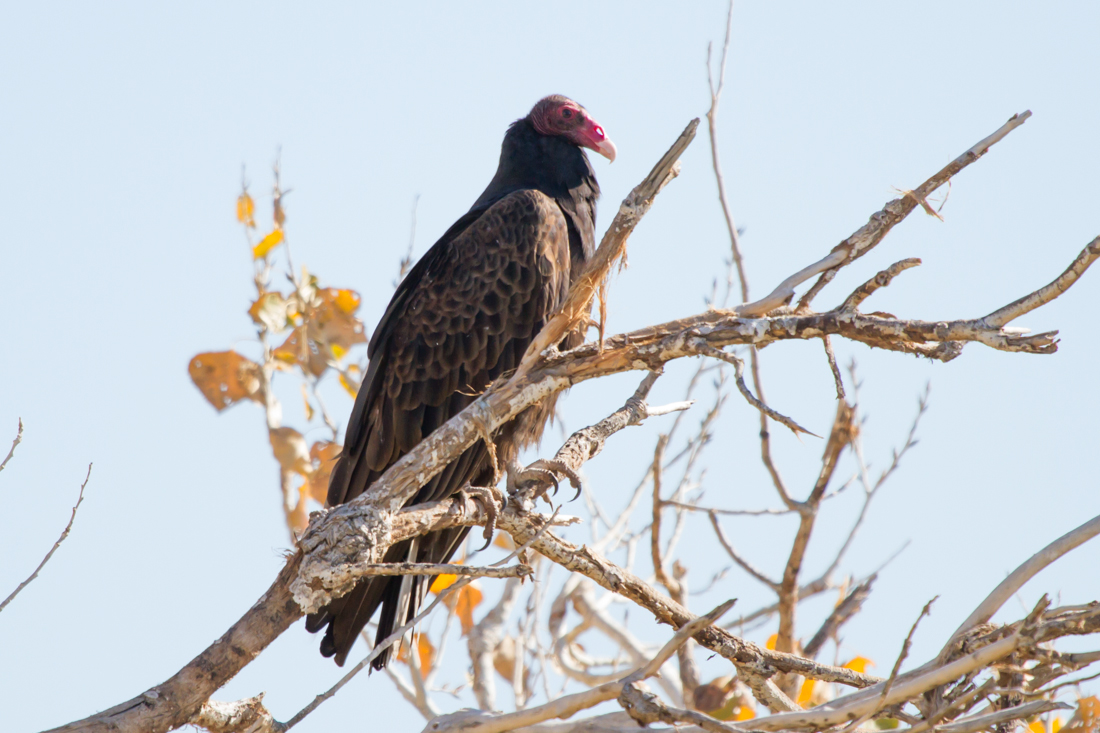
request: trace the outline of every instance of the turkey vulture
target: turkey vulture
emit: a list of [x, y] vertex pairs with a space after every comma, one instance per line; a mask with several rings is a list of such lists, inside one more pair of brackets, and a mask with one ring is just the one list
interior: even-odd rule
[[[544, 97], [505, 133], [497, 172], [471, 209], [449, 228], [402, 280], [368, 344], [369, 366], [348, 422], [344, 448], [332, 472], [327, 498], [329, 507], [345, 503], [362, 494], [391, 466], [429, 434], [474, 401], [494, 380], [516, 368], [532, 339], [562, 302], [594, 251], [595, 207], [600, 191], [584, 147], [613, 160], [617, 149], [583, 107], [562, 95]], [[342, 667], [358, 634], [381, 606], [376, 645], [415, 615], [432, 579], [424, 576], [379, 576], [360, 580], [353, 590], [307, 618], [306, 628], [313, 633], [327, 627], [319, 649]], [[497, 480], [484, 442], [478, 442], [420, 489], [409, 505], [451, 497], [467, 485], [492, 486]], [[513, 465], [520, 449], [538, 440], [553, 409], [553, 397], [524, 411], [492, 436], [502, 465]], [[468, 528], [453, 528], [395, 544], [384, 555], [385, 562], [447, 563], [467, 534]], [[582, 343], [584, 332], [578, 329], [563, 340], [565, 349]], [[380, 670], [388, 661], [389, 649], [373, 660], [373, 667]]]

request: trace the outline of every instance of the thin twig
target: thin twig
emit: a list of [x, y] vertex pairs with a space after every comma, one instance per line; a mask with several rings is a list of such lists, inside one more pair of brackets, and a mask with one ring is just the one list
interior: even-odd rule
[[846, 399], [846, 395], [840, 371], [831, 342], [830, 337], [827, 335], [822, 337], [823, 346], [826, 354], [829, 367], [834, 379], [837, 399], [842, 401]]
[[766, 405], [763, 401], [752, 394], [745, 384], [743, 376], [744, 362], [734, 354], [712, 346], [699, 338], [692, 346], [698, 349], [700, 354], [717, 359], [732, 365], [735, 371], [735, 381], [740, 392], [749, 403], [763, 414], [784, 425], [797, 435], [802, 433], [816, 437], [821, 437], [800, 426], [794, 421]]
[[90, 462], [87, 472], [86, 477], [80, 488], [78, 500], [74, 506], [69, 520], [60, 536], [30, 576], [25, 580], [6, 598], [0, 604], [0, 612], [28, 585], [37, 578], [39, 573], [57, 550], [61, 544], [68, 536], [74, 523], [77, 512], [84, 498], [84, 491], [89, 479], [92, 466]]
[[20, 417], [18, 423], [17, 435], [13, 441], [12, 445], [7, 455], [1, 463], [0, 461], [0, 472], [4, 469], [14, 453], [16, 447], [21, 443], [23, 432], [23, 424]]
[[774, 591], [778, 592], [780, 587], [779, 583], [769, 578], [743, 558], [735, 549], [726, 537], [714, 511], [710, 511], [709, 517], [719, 542], [734, 561], [738, 565], [750, 575]]
[[874, 709], [857, 718], [842, 729], [841, 733], [851, 733], [880, 712], [885, 706], [885, 702], [897, 679], [901, 666], [909, 654], [913, 638], [919, 624], [924, 617], [929, 615], [932, 604], [937, 600], [938, 595], [926, 603], [919, 615], [912, 625], [903, 643], [901, 650], [883, 687], [878, 706]]

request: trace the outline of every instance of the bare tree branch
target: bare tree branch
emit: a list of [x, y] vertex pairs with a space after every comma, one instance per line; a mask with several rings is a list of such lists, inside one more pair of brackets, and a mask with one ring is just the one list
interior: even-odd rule
[[656, 675], [664, 663], [675, 653], [677, 648], [694, 634], [711, 624], [733, 605], [733, 600], [724, 603], [708, 614], [699, 617], [676, 633], [649, 662], [622, 678], [578, 693], [564, 696], [540, 706], [512, 713], [493, 715], [478, 711], [466, 710], [436, 718], [424, 729], [425, 733], [443, 733], [447, 731], [461, 731], [465, 733], [502, 733], [556, 718], [567, 718], [582, 710], [590, 708], [600, 703], [618, 698], [625, 686]]
[[[875, 247], [895, 225], [901, 221], [937, 189], [966, 167], [983, 156], [991, 146], [997, 143], [1013, 130], [1023, 124], [1032, 114], [1029, 110], [1012, 117], [992, 134], [981, 140], [911, 192], [886, 204], [884, 208], [872, 216], [869, 222], [835, 247], [832, 254], [843, 253], [844, 257], [840, 263], [829, 268], [801, 298], [798, 303], [799, 308], [806, 308], [825, 285], [833, 279], [840, 268], [849, 264]], [[783, 297], [793, 296], [792, 292]]]
[[873, 575], [852, 589], [845, 597], [843, 601], [835, 607], [820, 628], [803, 648], [803, 653], [807, 658], [815, 659], [817, 655], [828, 639], [835, 637], [841, 627], [858, 612], [869, 595], [873, 583], [877, 576]]
[[984, 623], [1032, 577], [1059, 558], [1084, 543], [1100, 534], [1100, 516], [1097, 516], [1059, 538], [1034, 555], [1005, 578], [958, 628], [953, 634], [941, 653], [945, 653], [965, 634], [974, 627]]

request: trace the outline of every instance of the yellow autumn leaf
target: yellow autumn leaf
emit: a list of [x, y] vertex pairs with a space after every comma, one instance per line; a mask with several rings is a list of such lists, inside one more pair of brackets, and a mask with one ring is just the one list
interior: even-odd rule
[[493, 541], [493, 545], [494, 545], [508, 551], [512, 551], [516, 549], [516, 546], [511, 536], [504, 532], [498, 532]]
[[438, 594], [455, 583], [458, 578], [456, 575], [448, 574], [440, 574], [435, 578], [430, 587], [430, 592]]
[[253, 228], [255, 227], [254, 216], [254, 201], [247, 192], [243, 192], [238, 198], [236, 204], [236, 212], [237, 220], [245, 225]]
[[284, 235], [282, 229], [277, 228], [263, 238], [253, 249], [253, 255], [254, 259], [261, 259], [265, 257], [277, 246], [283, 241]]
[[307, 421], [312, 421], [314, 414], [314, 410], [312, 406], [307, 393], [305, 384], [303, 382], [300, 386]]
[[842, 666], [862, 674], [865, 673], [868, 666], [875, 666], [873, 661], [861, 656], [857, 656]]
[[773, 634], [769, 636], [766, 642], [766, 649], [775, 651], [778, 638], [778, 634]]
[[339, 344], [331, 344], [330, 349], [334, 357], [337, 361], [341, 360], [348, 350]]
[[350, 396], [354, 399], [357, 395], [358, 390], [349, 382], [345, 375], [341, 373], [339, 376], [339, 381], [342, 387], [348, 392]]
[[752, 719], [756, 717], [755, 711], [751, 705], [747, 704], [743, 704], [738, 708], [737, 712], [733, 718], [736, 721], [743, 721]]
[[812, 707], [811, 701], [815, 684], [815, 680], [809, 679], [805, 679], [802, 685], [796, 700], [797, 703], [804, 708]]
[[360, 304], [360, 297], [355, 291], [348, 289], [339, 289], [336, 294], [334, 301], [337, 307], [345, 313], [349, 314], [357, 310]]
[[[1046, 727], [1045, 723], [1042, 719], [1037, 717], [1035, 720], [1028, 724], [1029, 730], [1033, 733], [1046, 733]], [[1059, 733], [1063, 726], [1060, 718], [1055, 717], [1051, 722], [1051, 729], [1052, 733]]]

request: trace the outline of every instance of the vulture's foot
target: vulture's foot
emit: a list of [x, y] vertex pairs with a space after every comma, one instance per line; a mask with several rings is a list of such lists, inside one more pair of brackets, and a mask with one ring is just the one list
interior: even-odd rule
[[495, 487], [478, 487], [467, 484], [460, 492], [482, 506], [487, 514], [487, 520], [484, 530], [485, 545], [479, 551], [486, 549], [492, 541], [499, 513], [507, 506], [507, 498], [504, 493]]
[[543, 498], [552, 485], [555, 495], [559, 487], [559, 475], [568, 479], [571, 485], [576, 491], [574, 500], [580, 495], [582, 484], [581, 478], [578, 473], [564, 462], [552, 459], [540, 459], [523, 468], [515, 461], [508, 466], [508, 490], [510, 495], [514, 495], [521, 490], [530, 487], [535, 487], [532, 499]]

